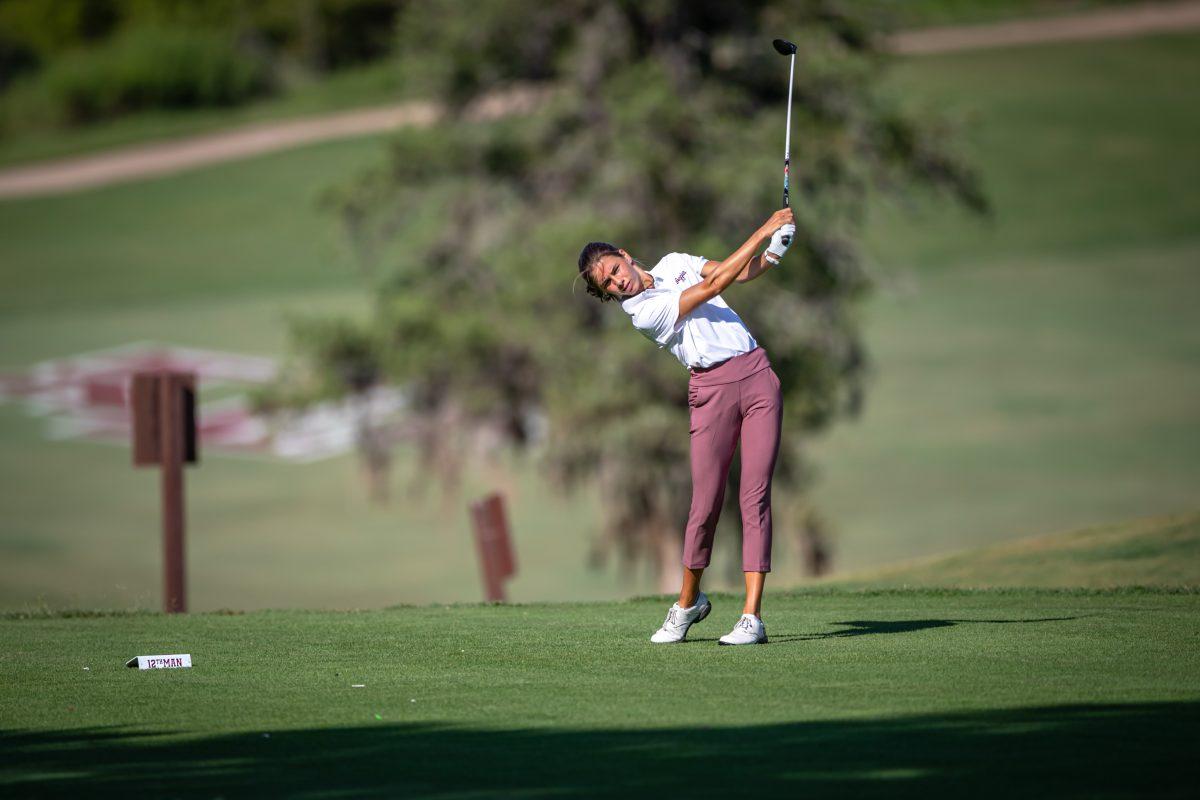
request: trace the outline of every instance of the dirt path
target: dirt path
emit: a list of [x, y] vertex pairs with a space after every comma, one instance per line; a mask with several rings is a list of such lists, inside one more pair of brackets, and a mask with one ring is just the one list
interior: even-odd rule
[[[0, 199], [39, 195], [58, 194], [127, 181], [171, 174], [195, 168], [321, 142], [379, 133], [403, 127], [432, 125], [441, 115], [443, 110], [436, 104], [427, 102], [408, 102], [395, 105], [250, 126], [221, 133], [135, 146], [96, 154], [0, 170]], [[531, 110], [545, 97], [545, 90], [522, 88], [488, 96], [467, 110], [468, 119], [485, 120]]]
[[[259, 125], [221, 133], [143, 145], [97, 154], [0, 170], [0, 199], [62, 193], [184, 171], [190, 169], [324, 141], [374, 134], [412, 125], [429, 126], [441, 116], [441, 109], [434, 103], [412, 102], [390, 106]], [[1153, 32], [1200, 28], [1200, 0], [1183, 2], [1151, 3], [1059, 17], [971, 26], [955, 26], [897, 33], [889, 39], [890, 48], [901, 54], [924, 54], [1038, 43], [1133, 36]], [[530, 111], [544, 96], [544, 91], [525, 88], [491, 96], [478, 103], [470, 113], [477, 120]]]
[[1171, 2], [1167, 3], [1150, 3], [1066, 16], [1028, 19], [974, 26], [953, 26], [901, 32], [890, 37], [891, 49], [903, 54], [926, 54], [1043, 43], [1137, 36], [1147, 33], [1200, 28], [1200, 2]]

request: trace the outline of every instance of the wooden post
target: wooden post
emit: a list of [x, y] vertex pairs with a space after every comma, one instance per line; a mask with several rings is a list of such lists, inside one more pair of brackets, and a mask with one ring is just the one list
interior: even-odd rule
[[485, 599], [490, 602], [505, 602], [504, 580], [516, 574], [516, 565], [502, 495], [492, 494], [471, 505], [471, 513], [484, 586]]
[[183, 432], [183, 399], [179, 376], [167, 373], [159, 380], [161, 423], [161, 477], [162, 523], [164, 562], [164, 610], [168, 613], [181, 613], [186, 611], [186, 595], [184, 561]]
[[157, 464], [161, 466], [162, 533], [164, 561], [163, 594], [164, 610], [167, 614], [186, 612], [185, 547], [185, 515], [183, 481], [183, 463], [195, 463], [197, 456], [195, 414], [195, 376], [188, 372], [137, 373], [132, 382], [133, 452], [135, 465]]

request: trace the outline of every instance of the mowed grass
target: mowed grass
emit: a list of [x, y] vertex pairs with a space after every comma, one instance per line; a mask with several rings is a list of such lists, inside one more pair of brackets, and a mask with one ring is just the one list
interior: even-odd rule
[[[344, 457], [305, 466], [241, 458], [207, 457], [186, 475], [188, 596], [190, 610], [308, 607], [349, 609], [382, 607], [400, 602], [473, 601], [483, 597], [466, 502], [498, 488], [506, 492], [519, 573], [508, 585], [510, 599], [531, 600], [547, 597], [610, 598], [654, 587], [648, 575], [631, 574], [618, 581], [611, 573], [587, 569], [593, 509], [586, 500], [547, 496], [528, 467], [507, 471], [504, 464], [471, 472], [459, 497], [447, 497], [421, 479], [418, 468], [403, 450], [397, 463], [392, 502], [382, 507], [367, 503], [354, 458]], [[28, 609], [73, 607], [160, 608], [162, 571], [158, 471], [131, 467], [128, 449], [102, 444], [42, 443], [39, 420], [29, 421], [19, 409], [0, 407], [0, 430], [7, 436], [0, 452], [0, 473], [5, 474], [3, 536], [0, 545], [0, 608]], [[424, 495], [409, 491], [424, 486]]]
[[[0, 202], [0, 236], [4, 256], [0, 271], [8, 291], [0, 297], [0, 314], [6, 324], [34, 314], [52, 331], [59, 319], [69, 324], [70, 316], [114, 309], [179, 307], [183, 313], [259, 294], [279, 298], [301, 291], [354, 289], [359, 285], [355, 261], [335, 216], [319, 207], [323, 192], [384, 159], [383, 136], [320, 145], [264, 157], [228, 163], [172, 177], [86, 191], [66, 196]], [[3, 362], [29, 357], [28, 343], [4, 338]]]
[[884, 88], [888, 94], [911, 109], [945, 114], [959, 125], [960, 148], [978, 168], [995, 213], [989, 221], [975, 221], [965, 212], [915, 196], [875, 204], [868, 239], [872, 254], [882, 267], [937, 272], [1000, 265], [1015, 259], [1067, 257], [1085, 267], [1091, 259], [1144, 248], [1195, 242], [1200, 218], [1200, 154], [1194, 144], [1200, 134], [1200, 88], [1200, 34], [1189, 32], [1122, 40], [1020, 47], [895, 60]]
[[873, 0], [874, 6], [884, 18], [900, 28], [916, 28], [933, 26], [983, 24], [1015, 19], [1024, 19], [1078, 13], [1133, 4], [1140, 0]]
[[814, 495], [835, 529], [838, 566], [849, 569], [1146, 515], [1194, 509], [1200, 474], [1200, 328], [1190, 322], [1200, 287], [1200, 245], [1153, 246], [1108, 258], [1019, 260], [996, 266], [970, 266], [940, 274], [915, 274], [913, 293], [881, 293], [867, 309], [867, 338], [875, 364], [865, 414], [818, 443], [813, 455], [822, 472]]
[[[914, 199], [915, 215], [881, 203], [874, 210], [868, 246], [881, 287], [861, 313], [875, 370], [864, 416], [815, 443], [812, 454], [820, 471], [815, 499], [835, 530], [834, 567], [855, 569], [1032, 535], [1193, 508], [1200, 479], [1200, 329], [1192, 320], [1200, 290], [1198, 167], [1200, 37], [1187, 35], [901, 60], [891, 87], [909, 103], [933, 105], [968, 119], [968, 148], [981, 167], [997, 212], [985, 223]], [[311, 147], [174, 177], [55, 198], [0, 203], [0, 368], [20, 368], [42, 359], [146, 339], [272, 355], [284, 351], [283, 312], [297, 308], [365, 313], [369, 301], [336, 220], [316, 206], [323, 189], [383, 160], [386, 136]], [[374, 510], [363, 501], [352, 458], [303, 467], [206, 456], [188, 476], [190, 584], [194, 610], [298, 606], [379, 607], [393, 603], [479, 599], [479, 578], [467, 529], [465, 500], [511, 477], [519, 569], [511, 594], [519, 600], [611, 598], [655, 589], [648, 576], [589, 571], [585, 564], [598, 519], [594, 498], [558, 499], [528, 465], [472, 470], [464, 497], [442, 504], [435, 490], [423, 501], [398, 492], [392, 506]], [[0, 606], [158, 607], [156, 483], [151, 472], [133, 472], [124, 449], [43, 439], [45, 422], [12, 405], [0, 408]], [[777, 539], [775, 587], [798, 579], [794, 549], [786, 529]], [[401, 453], [397, 485], [416, 471]], [[718, 533], [719, 566], [731, 551]]]
[[835, 578], [837, 585], [947, 587], [1113, 587], [1143, 585], [1166, 587], [1200, 587], [1200, 513], [1161, 516], [1081, 530], [1016, 540], [976, 550], [905, 562]]
[[907, 208], [882, 200], [874, 206], [868, 246], [880, 287], [862, 315], [874, 372], [862, 418], [834, 429], [812, 452], [822, 473], [814, 495], [837, 533], [835, 564], [844, 570], [1141, 516], [1194, 509], [1200, 478], [1200, 329], [1194, 311], [1200, 296], [1200, 126], [1200, 37], [1180, 34], [1135, 40], [1000, 50], [907, 60], [898, 64], [890, 88], [916, 107], [934, 107], [962, 118], [971, 152], [994, 204], [994, 216], [982, 222], [914, 197]]
[[[752, 786], [757, 795], [890, 797], [967, 796], [1190, 797], [1200, 773], [1194, 750], [1200, 727], [1200, 666], [1193, 654], [1200, 627], [1200, 596], [1165, 592], [806, 592], [769, 595], [764, 615], [772, 643], [756, 648], [721, 648], [714, 640], [735, 621], [741, 602], [718, 594], [714, 612], [683, 645], [655, 646], [646, 641], [665, 611], [665, 598], [594, 604], [417, 607], [358, 613], [262, 612], [252, 614], [0, 620], [1, 785], [13, 796], [338, 796], [405, 797], [730, 796]], [[190, 652], [193, 669], [142, 673], [122, 666], [131, 655]]]

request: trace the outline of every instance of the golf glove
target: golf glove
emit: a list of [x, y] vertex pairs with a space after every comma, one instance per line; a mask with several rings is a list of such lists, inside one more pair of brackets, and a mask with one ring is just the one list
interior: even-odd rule
[[796, 229], [795, 225], [791, 224], [786, 224], [779, 228], [772, 236], [766, 252], [770, 261], [774, 263], [778, 263], [786, 252], [794, 236]]

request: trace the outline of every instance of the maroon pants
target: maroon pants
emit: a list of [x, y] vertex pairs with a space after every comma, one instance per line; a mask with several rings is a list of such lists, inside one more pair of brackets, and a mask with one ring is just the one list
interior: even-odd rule
[[780, 440], [782, 405], [780, 383], [763, 349], [758, 348], [707, 370], [693, 370], [689, 383], [690, 429], [690, 458], [693, 488], [691, 506], [685, 534], [683, 566], [695, 569], [710, 565], [713, 537], [722, 507], [729, 467], [740, 439], [741, 445], [740, 505], [743, 525], [743, 570], [747, 572], [770, 572], [772, 536], [771, 483]]

